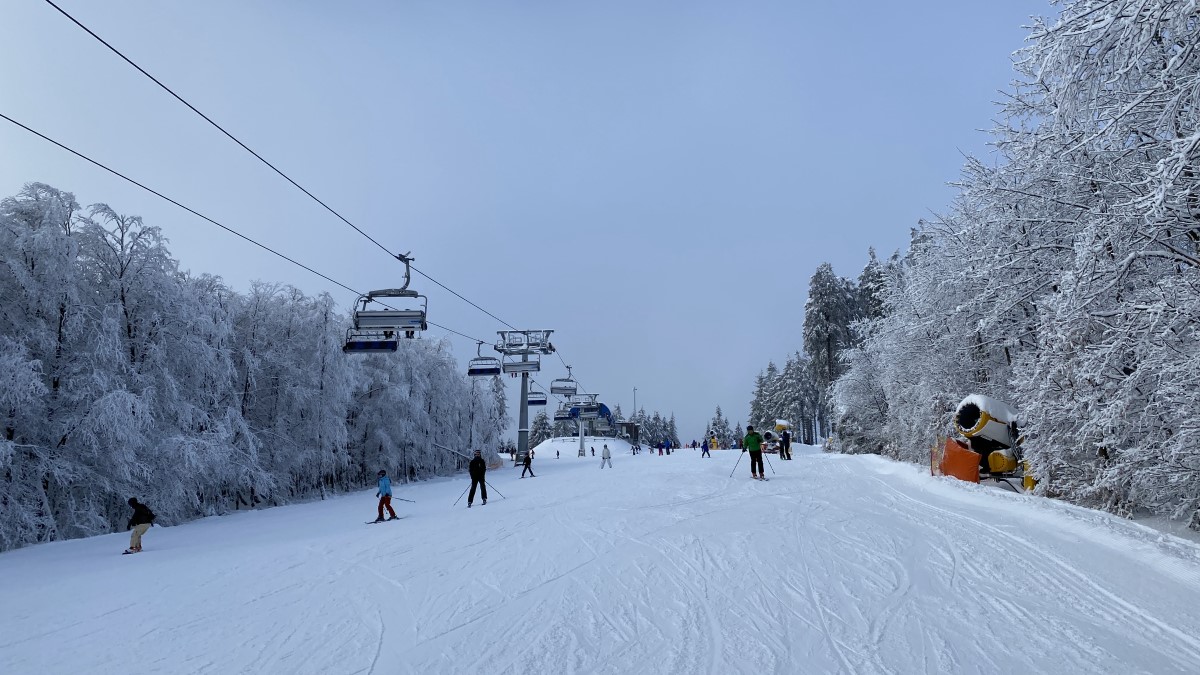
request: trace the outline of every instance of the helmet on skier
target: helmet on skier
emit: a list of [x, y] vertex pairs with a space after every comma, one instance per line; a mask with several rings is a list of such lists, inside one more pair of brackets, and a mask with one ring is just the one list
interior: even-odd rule
[[381, 469], [378, 473], [377, 475], [381, 477], [386, 475], [386, 471]]

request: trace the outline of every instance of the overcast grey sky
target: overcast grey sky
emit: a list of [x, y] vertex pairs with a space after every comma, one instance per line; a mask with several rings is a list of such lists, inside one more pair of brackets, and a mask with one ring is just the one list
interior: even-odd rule
[[[555, 342], [585, 387], [629, 411], [636, 385], [639, 406], [676, 414], [685, 440], [698, 436], [718, 403], [734, 421], [746, 419], [754, 375], [800, 347], [807, 279], [822, 260], [845, 276], [857, 276], [872, 245], [883, 255], [906, 245], [910, 226], [950, 203], [963, 154], [984, 154], [995, 101], [1013, 77], [1010, 54], [1023, 45], [1030, 16], [1052, 10], [1046, 0], [927, 0], [915, 2], [96, 2], [60, 0], [61, 6], [392, 250], [412, 251], [419, 267], [515, 326], [556, 329]], [[0, 0], [0, 110], [357, 289], [394, 286], [400, 266], [176, 102], [41, 0]], [[312, 293], [328, 290], [347, 306], [350, 295], [0, 121], [0, 195], [13, 195], [25, 181], [42, 181], [74, 192], [82, 204], [102, 201], [163, 228], [185, 269], [219, 275], [240, 291], [253, 279], [288, 282]], [[497, 322], [421, 279], [413, 284], [430, 296], [430, 320], [474, 336], [494, 340]], [[455, 338], [455, 351], [465, 361], [475, 345]], [[564, 372], [555, 366], [538, 378], [546, 383]]]

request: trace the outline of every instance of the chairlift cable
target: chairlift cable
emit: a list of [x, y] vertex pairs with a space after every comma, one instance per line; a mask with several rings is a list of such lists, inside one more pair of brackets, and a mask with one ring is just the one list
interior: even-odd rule
[[[131, 59], [52, 0], [44, 1], [120, 58], [273, 171], [340, 220], [367, 239], [394, 259], [403, 259], [349, 220], [281, 170]], [[512, 330], [518, 330], [511, 324], [414, 266], [409, 265], [411, 269], [438, 286]], [[9, 118], [4, 118], [28, 130], [98, 166], [147, 190], [225, 229], [230, 229], [148, 188], [28, 128]], [[340, 283], [266, 247], [232, 230], [228, 231], [266, 249], [347, 290], [352, 290]], [[475, 339], [443, 326], [429, 323], [469, 339]], [[560, 362], [567, 364], [559, 353]]]
[[[16, 120], [0, 112], [1, 118], [54, 145], [178, 207], [205, 221], [226, 231], [349, 292], [359, 295], [363, 293], [331, 277], [217, 221], [154, 189]], [[429, 322], [429, 324], [479, 343], [478, 339], [443, 325]], [[386, 303], [375, 301], [392, 310]]]
[[318, 276], [346, 290], [358, 294], [362, 293], [312, 268], [241, 233], [131, 178], [82, 153], [39, 132], [0, 112], [1, 118], [102, 169], [214, 225]]
[[427, 324], [442, 329], [454, 334], [475, 342], [481, 342], [478, 339], [437, 323], [430, 321]]
[[[44, 1], [119, 57], [219, 131], [340, 220], [363, 236], [393, 258], [404, 261], [402, 257], [393, 252], [316, 196], [197, 108], [93, 31], [61, 7], [51, 0]], [[417, 268], [412, 269], [442, 288], [509, 328], [517, 331], [515, 327]]]

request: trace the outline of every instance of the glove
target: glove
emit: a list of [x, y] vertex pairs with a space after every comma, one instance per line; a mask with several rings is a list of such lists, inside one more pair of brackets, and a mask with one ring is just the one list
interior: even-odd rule
[[378, 492], [377, 491], [376, 497], [378, 498], [380, 497], [380, 493]]
[[748, 449], [744, 448], [742, 449], [742, 453], [744, 453], [748, 451], [746, 450]]

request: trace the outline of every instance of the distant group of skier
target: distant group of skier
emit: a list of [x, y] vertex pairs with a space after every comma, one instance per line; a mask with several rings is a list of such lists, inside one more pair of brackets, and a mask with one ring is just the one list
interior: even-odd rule
[[[131, 530], [130, 545], [125, 554], [142, 552], [142, 539], [155, 520], [155, 515], [146, 505], [131, 497], [127, 504], [134, 510], [126, 528]], [[752, 479], [767, 480], [763, 464], [764, 437], [748, 425], [745, 436], [739, 444], [743, 453], [749, 453]], [[480, 451], [476, 450], [468, 465], [468, 471], [471, 481], [467, 498], [467, 507], [471, 508], [478, 489], [483, 505], [487, 504], [487, 483], [485, 479], [487, 467]], [[399, 519], [391, 504], [393, 497], [391, 482], [385, 469], [377, 473], [377, 517], [372, 524]], [[777, 446], [780, 460], [791, 460], [791, 434], [785, 429], [780, 435]], [[532, 469], [533, 450], [524, 455], [521, 477], [536, 477]], [[606, 443], [602, 448], [600, 468], [613, 468], [610, 449]], [[661, 441], [656, 446], [660, 456], [669, 455], [672, 445], [669, 441]], [[702, 450], [701, 457], [711, 457], [709, 443], [706, 438], [698, 447]], [[595, 456], [594, 445], [591, 449], [591, 456]], [[693, 442], [691, 446], [694, 450], [698, 445]]]

